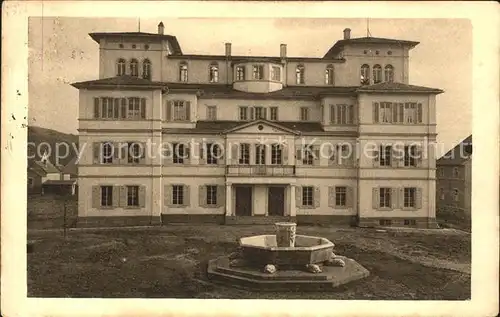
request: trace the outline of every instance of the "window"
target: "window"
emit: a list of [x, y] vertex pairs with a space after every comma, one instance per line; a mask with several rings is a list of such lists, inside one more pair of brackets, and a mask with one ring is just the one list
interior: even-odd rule
[[336, 146], [336, 151], [338, 154], [336, 159], [335, 156], [336, 155], [332, 155], [331, 154], [330, 159], [336, 161], [337, 164], [342, 164], [346, 163], [345, 160], [349, 159], [352, 155], [350, 146], [347, 144], [339, 144], [337, 145]]
[[360, 72], [361, 78], [361, 85], [369, 85], [370, 83], [370, 69], [369, 65], [365, 64], [361, 66], [361, 74]]
[[172, 204], [175, 205], [183, 205], [184, 203], [184, 187], [181, 185], [173, 185], [172, 188]]
[[443, 169], [442, 167], [438, 169], [439, 172], [439, 176], [444, 177], [445, 173], [444, 167]]
[[271, 71], [271, 80], [276, 81], [281, 81], [281, 68], [277, 66], [272, 66]]
[[345, 187], [335, 187], [335, 206], [340, 207], [344, 207], [346, 206], [347, 192], [347, 188]]
[[255, 156], [256, 154], [255, 160], [255, 164], [260, 165], [265, 165], [266, 149], [265, 145], [261, 144], [257, 144], [256, 147]]
[[416, 167], [417, 165], [417, 149], [415, 145], [411, 145], [413, 146], [405, 146], [404, 149], [404, 166], [407, 167]]
[[127, 186], [127, 206], [139, 206], [139, 186]]
[[132, 143], [127, 143], [127, 147], [128, 155], [127, 162], [133, 164], [137, 164], [141, 161], [140, 160], [143, 155], [144, 149], [142, 149], [140, 144], [139, 143], [131, 142]]
[[147, 44], [144, 46], [145, 50], [147, 50], [151, 47]]
[[296, 84], [304, 84], [305, 82], [305, 67], [302, 65], [298, 65], [296, 68]]
[[313, 206], [313, 187], [302, 187], [302, 205], [305, 206]]
[[104, 164], [109, 164], [113, 163], [113, 159], [114, 151], [113, 144], [109, 142], [105, 142], [101, 144], [102, 157], [101, 162]]
[[124, 45], [123, 44], [119, 44], [119, 48], [124, 48]]
[[258, 119], [266, 119], [266, 109], [262, 107], [258, 106], [260, 107], [254, 107], [255, 118]]
[[253, 65], [253, 79], [260, 80], [264, 79], [263, 78], [264, 73], [264, 69], [263, 65]]
[[445, 198], [445, 192], [443, 188], [440, 188], [440, 192], [439, 190], [440, 196], [440, 200], [444, 200]]
[[216, 144], [207, 144], [207, 164], [217, 164], [218, 162], [218, 157], [220, 154], [219, 146]]
[[217, 186], [215, 185], [207, 185], [206, 188], [206, 204], [209, 205], [216, 205], [217, 203]]
[[138, 63], [137, 59], [131, 59], [130, 64], [130, 75], [133, 76], [138, 77]]
[[380, 188], [379, 207], [382, 208], [390, 208], [391, 206], [391, 188]]
[[207, 120], [217, 120], [217, 110], [216, 106], [207, 106]]
[[457, 189], [453, 189], [453, 200], [456, 202], [460, 201], [459, 200], [459, 190]]
[[132, 44], [132, 48], [135, 49], [136, 48], [136, 44]]
[[420, 103], [408, 102], [404, 103], [388, 102], [383, 102], [379, 103], [374, 103], [374, 116], [375, 122], [389, 123], [412, 124], [422, 123], [422, 104]]
[[241, 81], [245, 80], [245, 67], [243, 66], [237, 66], [236, 69], [236, 79], [237, 81]]
[[394, 82], [394, 69], [392, 65], [386, 65], [385, 68], [385, 81], [388, 82]]
[[380, 119], [379, 121], [384, 123], [388, 123], [392, 122], [392, 111], [391, 113], [392, 104], [388, 102], [383, 102], [381, 103], [380, 104]]
[[101, 186], [101, 206], [104, 207], [111, 207], [113, 204], [113, 187], [111, 186]]
[[127, 117], [130, 118], [140, 118], [141, 116], [141, 109], [140, 100], [139, 98], [131, 97], [132, 98], [128, 98], [128, 110]]
[[308, 145], [305, 145], [303, 149], [303, 154], [302, 163], [305, 165], [313, 165], [314, 160], [314, 156], [312, 146]]
[[328, 85], [333, 85], [334, 81], [334, 70], [333, 65], [328, 65], [325, 72], [325, 84]]
[[188, 67], [187, 63], [183, 62], [179, 64], [179, 81], [182, 82], [187, 82], [188, 80]]
[[94, 118], [99, 119], [145, 119], [146, 111], [146, 98], [129, 98], [130, 110], [132, 111], [128, 111], [127, 102], [127, 98], [114, 98], [102, 97], [100, 98], [94, 98]]
[[300, 110], [300, 120], [303, 121], [308, 121], [309, 119], [309, 109], [306, 107], [301, 107]]
[[404, 188], [404, 207], [407, 208], [415, 208], [416, 206], [416, 188]]
[[458, 178], [459, 176], [459, 171], [458, 167], [454, 167], [453, 170], [453, 178]]
[[173, 120], [176, 121], [183, 121], [187, 120], [187, 107], [185, 102], [183, 101], [173, 101]]
[[381, 83], [382, 81], [382, 70], [381, 66], [377, 64], [378, 65], [374, 65], [373, 70], [373, 79], [375, 84], [377, 83]]
[[143, 78], [146, 79], [151, 80], [151, 63], [149, 59], [145, 59], [143, 62]]
[[391, 162], [392, 148], [391, 146], [380, 146], [380, 166], [391, 166]]
[[404, 116], [404, 123], [416, 123], [417, 121], [416, 114], [417, 116], [416, 109], [416, 103], [405, 103]]
[[184, 144], [174, 143], [173, 146], [173, 163], [180, 164], [184, 164], [185, 155], [186, 155], [185, 151], [185, 147]]
[[217, 83], [219, 80], [218, 65], [215, 63], [214, 63], [209, 66], [209, 82], [212, 83]]
[[239, 158], [239, 164], [250, 164], [250, 145], [248, 144], [240, 144], [239, 149], [240, 153]]
[[34, 186], [34, 178], [30, 177], [28, 177], [28, 186], [31, 188], [35, 187]]
[[416, 220], [414, 219], [405, 219], [404, 221], [404, 225], [408, 225], [415, 226], [416, 224]]
[[100, 108], [99, 106], [97, 107], [100, 111], [97, 117], [99, 117], [103, 119], [118, 119], [119, 117], [119, 109], [117, 101], [115, 104], [115, 98], [101, 97], [99, 100], [97, 97], [95, 102], [99, 103], [100, 100]]
[[117, 76], [122, 76], [126, 74], [126, 61], [123, 59], [119, 59], [117, 62]]
[[380, 225], [383, 226], [388, 226], [392, 225], [392, 220], [386, 219], [380, 219], [379, 222]]
[[281, 145], [277, 144], [273, 144], [271, 148], [271, 164], [276, 165], [281, 165], [282, 163], [282, 150]]
[[270, 107], [270, 120], [274, 120], [274, 121], [278, 120], [278, 107]]
[[351, 105], [338, 104], [340, 105], [331, 105], [330, 108], [330, 119], [331, 123], [336, 124], [353, 124], [354, 118], [354, 107]]
[[239, 120], [243, 121], [247, 121], [248, 119], [248, 107], [244, 106], [240, 106], [242, 107], [239, 107]]

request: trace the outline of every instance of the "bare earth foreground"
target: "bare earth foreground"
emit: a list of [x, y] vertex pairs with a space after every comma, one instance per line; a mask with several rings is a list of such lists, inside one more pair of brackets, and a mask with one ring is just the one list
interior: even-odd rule
[[65, 239], [61, 230], [30, 230], [28, 240], [34, 243], [34, 251], [28, 254], [28, 297], [90, 297], [197, 298], [312, 299], [397, 299], [462, 300], [470, 298], [470, 271], [471, 235], [465, 232], [447, 229], [439, 230], [426, 230], [392, 229], [382, 232], [371, 229], [298, 226], [297, 233], [326, 237], [335, 243], [334, 253], [353, 258], [370, 271], [370, 277], [340, 287], [330, 292], [312, 293], [283, 293], [251, 292], [213, 284], [208, 281], [205, 272], [208, 260], [230, 253], [237, 249], [237, 239], [244, 236], [275, 233], [273, 226], [170, 225], [160, 227], [138, 228], [69, 230]]

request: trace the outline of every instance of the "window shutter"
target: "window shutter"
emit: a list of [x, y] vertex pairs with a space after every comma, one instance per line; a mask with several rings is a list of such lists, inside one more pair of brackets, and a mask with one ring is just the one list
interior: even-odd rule
[[127, 206], [127, 186], [119, 186], [119, 205], [120, 207], [124, 207]]
[[374, 118], [373, 118], [374, 120], [373, 121], [374, 123], [378, 123], [379, 121], [379, 103], [375, 102], [374, 104], [373, 102], [373, 114]]
[[226, 194], [225, 187], [224, 185], [221, 185], [217, 186], [217, 198], [216, 205], [217, 207], [221, 207], [225, 205]]
[[378, 167], [379, 165], [379, 158], [380, 154], [378, 149], [376, 149], [372, 151], [372, 155], [373, 165], [374, 167]]
[[263, 107], [262, 110], [262, 118], [260, 119], [267, 119], [267, 108]]
[[398, 113], [399, 117], [398, 121], [402, 123], [404, 122], [404, 103], [398, 103], [398, 109], [399, 107]]
[[252, 121], [255, 120], [255, 114], [254, 107], [249, 107], [250, 116], [250, 120]]
[[120, 162], [120, 155], [119, 144], [118, 142], [114, 142], [112, 143], [113, 149], [112, 147], [113, 152], [113, 156], [112, 161], [113, 164], [119, 164]]
[[380, 203], [380, 189], [377, 187], [376, 187], [372, 189], [372, 208], [375, 210], [379, 209]]
[[296, 160], [295, 164], [297, 165], [301, 165], [302, 163], [302, 149], [296, 149]]
[[355, 109], [354, 105], [350, 105], [348, 106], [349, 112], [349, 119], [348, 124], [354, 124], [355, 120]]
[[398, 115], [398, 104], [396, 103], [392, 104], [391, 102], [392, 110], [392, 122], [398, 123], [396, 122], [400, 121], [397, 119], [399, 118]]
[[146, 190], [146, 186], [139, 186], [139, 191], [138, 195], [139, 203], [139, 207], [144, 208], [145, 206], [145, 202], [146, 196], [145, 194]]
[[191, 114], [190, 110], [191, 106], [190, 108], [191, 103], [190, 101], [186, 101], [185, 104], [185, 111], [186, 111], [185, 115], [186, 121], [190, 121], [190, 114]]
[[101, 143], [96, 142], [94, 143], [93, 144], [93, 163], [96, 164], [100, 164], [101, 161], [100, 158]]
[[167, 143], [169, 144], [165, 144], [163, 149], [164, 149], [163, 153], [164, 157], [164, 164], [172, 164], [173, 160], [173, 150], [172, 148], [173, 144], [171, 143]]
[[402, 209], [404, 208], [404, 188], [400, 188], [398, 192], [398, 196], [399, 208]]
[[348, 187], [350, 186], [346, 187], [346, 207], [349, 208], [353, 208], [353, 198], [354, 200], [353, 193], [353, 187]]
[[314, 160], [313, 164], [319, 166], [320, 164], [321, 157], [320, 156], [320, 151], [319, 146], [314, 146], [313, 148]]
[[281, 146], [282, 156], [283, 161], [282, 164], [284, 165], [288, 165], [288, 155], [289, 147], [287, 145], [283, 145]]
[[125, 98], [121, 98], [121, 108], [120, 112], [121, 116], [119, 116], [123, 119], [127, 118], [127, 99]]
[[397, 209], [399, 205], [398, 201], [399, 199], [398, 188], [392, 188], [391, 191], [391, 204], [392, 209]]
[[199, 199], [198, 203], [200, 207], [206, 208], [207, 206], [206, 201], [207, 189], [206, 185], [200, 185], [198, 188], [198, 193], [199, 193], [198, 197]]
[[164, 185], [164, 206], [172, 206], [172, 193], [173, 189], [172, 185]]
[[186, 185], [183, 185], [183, 200], [184, 198], [183, 205], [186, 206], [190, 206], [190, 186]]
[[202, 145], [200, 145], [199, 150], [199, 164], [206, 164], [206, 158], [204, 154], [204, 146]]
[[314, 186], [314, 194], [313, 192], [314, 198], [313, 196], [314, 202], [314, 207], [316, 208], [320, 207], [320, 188], [316, 186], [315, 188]]
[[141, 117], [142, 119], [146, 119], [146, 98], [141, 98], [141, 110], [140, 108], [141, 113]]
[[191, 155], [190, 151], [191, 151], [190, 147], [187, 145], [185, 145], [184, 152], [185, 160], [185, 164], [190, 164]]
[[391, 165], [393, 168], [397, 168], [399, 166], [400, 158], [401, 160], [401, 155], [397, 148], [393, 145], [392, 147], [391, 154], [392, 154], [391, 161]]
[[92, 186], [92, 208], [100, 208], [101, 204], [101, 190], [100, 186]]
[[100, 109], [99, 98], [94, 98], [94, 118], [100, 118]]
[[300, 186], [296, 186], [295, 189], [296, 193], [295, 194], [296, 203], [296, 207], [301, 207], [302, 205], [302, 187]]
[[328, 206], [332, 208], [335, 208], [335, 188], [334, 186], [330, 186], [328, 189], [329, 192], [328, 197]]
[[422, 189], [420, 188], [416, 188], [416, 197], [415, 201], [416, 205], [416, 209], [421, 209], [422, 207]]
[[119, 207], [120, 205], [120, 186], [113, 186], [112, 191], [112, 203], [113, 207]]
[[173, 101], [169, 100], [167, 101], [166, 110], [166, 121], [173, 121], [172, 115], [173, 107]]
[[243, 146], [241, 143], [236, 146], [233, 144], [231, 148], [231, 155], [230, 159], [232, 163], [233, 164], [237, 165], [239, 163], [239, 159], [241, 155], [241, 150], [239, 149]]
[[128, 162], [128, 144], [121, 142], [119, 146], [121, 148], [117, 149], [120, 151], [119, 164], [127, 164]]
[[421, 145], [416, 145], [415, 148], [416, 163], [416, 167], [421, 167], [423, 166], [423, 162], [422, 147]]
[[423, 121], [423, 112], [422, 105], [423, 104], [419, 103], [417, 105], [417, 123], [422, 123]]

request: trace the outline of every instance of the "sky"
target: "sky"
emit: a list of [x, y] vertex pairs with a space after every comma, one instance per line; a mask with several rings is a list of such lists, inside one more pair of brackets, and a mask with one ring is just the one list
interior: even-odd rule
[[[98, 44], [87, 35], [92, 32], [117, 32], [138, 31], [139, 19], [117, 18], [30, 17], [29, 22], [28, 47], [29, 45], [29, 124], [70, 133], [77, 133], [78, 121], [78, 90], [69, 83], [98, 79]], [[470, 21], [465, 19], [369, 19], [370, 36], [416, 41], [421, 43], [410, 51], [410, 84], [443, 89], [445, 93], [437, 96], [437, 141], [445, 152], [472, 133], [472, 27]], [[367, 19], [339, 19], [283, 18], [279, 19], [179, 18], [157, 18], [153, 19], [140, 19], [140, 31], [156, 33], [158, 22], [163, 21], [165, 28], [165, 34], [176, 35], [184, 54], [224, 54], [224, 43], [231, 42], [233, 55], [257, 55], [278, 56], [280, 43], [286, 43], [288, 56], [321, 57], [338, 40], [342, 38], [344, 28], [351, 27], [351, 38], [366, 36]]]

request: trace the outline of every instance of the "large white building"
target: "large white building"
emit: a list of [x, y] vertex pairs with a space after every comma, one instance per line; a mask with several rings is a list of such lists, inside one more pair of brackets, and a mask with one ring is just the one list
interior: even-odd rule
[[228, 42], [222, 55], [191, 55], [183, 52], [175, 36], [164, 34], [164, 25], [160, 22], [157, 33], [126, 32], [89, 34], [99, 45], [99, 79], [72, 84], [79, 89], [79, 147], [85, 146], [78, 168], [79, 200], [79, 225], [162, 224], [177, 222], [256, 223], [292, 220], [302, 223], [350, 223], [362, 226], [406, 226], [435, 227], [435, 160], [433, 143], [436, 137], [436, 96], [443, 90], [409, 85], [409, 52], [418, 42], [371, 37], [351, 38], [349, 29], [344, 30], [343, 38], [335, 43], [323, 57], [290, 57], [285, 44], [279, 46], [279, 56], [233, 56]]

